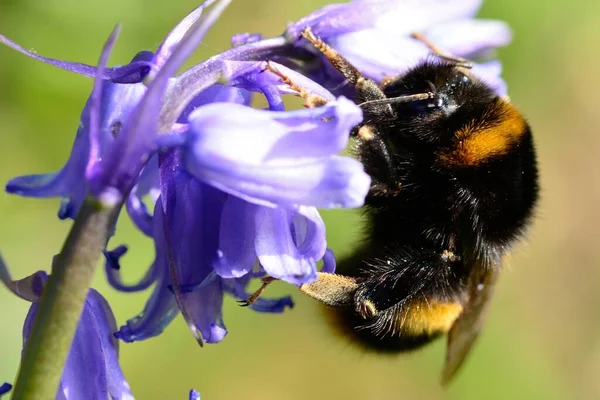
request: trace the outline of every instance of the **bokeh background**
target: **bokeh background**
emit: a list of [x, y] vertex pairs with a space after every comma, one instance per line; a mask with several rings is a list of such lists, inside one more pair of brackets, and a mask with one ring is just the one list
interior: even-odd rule
[[[185, 399], [190, 388], [197, 388], [205, 400], [250, 399], [596, 399], [600, 398], [600, 161], [600, 109], [597, 98], [600, 87], [598, 40], [600, 36], [600, 3], [595, 0], [560, 1], [556, 0], [488, 0], [479, 15], [509, 21], [516, 38], [510, 46], [500, 50], [512, 99], [527, 116], [535, 131], [541, 171], [542, 199], [529, 242], [516, 252], [501, 279], [487, 325], [464, 369], [446, 392], [439, 387], [438, 378], [444, 355], [444, 340], [421, 351], [393, 357], [368, 354], [330, 333], [315, 302], [294, 293], [296, 308], [282, 315], [262, 315], [236, 306], [232, 298], [225, 301], [224, 315], [230, 334], [221, 344], [199, 348], [180, 317], [159, 337], [143, 342], [121, 346], [121, 364], [138, 399]], [[154, 49], [175, 23], [197, 4], [199, 0], [105, 0], [91, 3], [62, 0], [0, 0], [0, 31], [24, 46], [49, 56], [95, 64], [102, 44], [116, 21], [123, 21], [124, 28], [110, 62], [125, 64], [135, 52], [143, 48]], [[82, 106], [91, 88], [91, 80], [35, 62], [9, 49], [0, 47], [0, 182], [16, 175], [57, 170], [68, 156]], [[47, 266], [60, 247], [70, 225], [55, 218], [59, 200], [32, 200], [0, 193], [0, 247], [15, 276], [20, 277]], [[325, 0], [284, 1], [272, 0], [235, 0], [192, 59], [198, 61], [227, 48], [231, 34], [248, 31], [276, 35], [290, 22], [325, 4]], [[0, 380], [12, 381], [18, 367], [21, 348], [21, 326], [29, 305], [0, 288]], [[113, 244], [128, 242], [131, 250], [124, 260], [124, 277], [132, 280], [141, 275], [153, 256], [152, 244], [123, 219]], [[341, 255], [349, 253], [359, 235], [359, 219], [353, 211], [325, 212], [331, 246]], [[140, 312], [149, 293], [123, 295], [108, 288], [102, 273], [98, 273], [94, 285], [108, 298], [120, 323]], [[271, 295], [295, 292], [289, 285], [277, 284], [268, 290]]]

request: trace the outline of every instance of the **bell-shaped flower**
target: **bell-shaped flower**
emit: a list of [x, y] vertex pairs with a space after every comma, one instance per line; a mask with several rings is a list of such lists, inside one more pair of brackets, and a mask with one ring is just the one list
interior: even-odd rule
[[[108, 398], [125, 400], [133, 398], [129, 385], [126, 381], [118, 361], [118, 343], [113, 335], [116, 329], [116, 324], [113, 313], [105, 299], [95, 289], [90, 289], [85, 304], [67, 359], [56, 398], [58, 400], [67, 400], [90, 399], [104, 400]], [[2, 259], [0, 257], [0, 279], [14, 294], [32, 303], [23, 326], [23, 344], [25, 348], [38, 308], [37, 303], [42, 295], [47, 276], [45, 272], [41, 271], [21, 280], [16, 281], [12, 280]]]
[[[153, 234], [155, 245], [155, 259], [151, 268], [155, 271], [156, 286], [143, 312], [131, 320], [117, 332], [116, 336], [125, 341], [141, 340], [160, 334], [180, 311], [200, 342], [215, 343], [223, 339], [227, 332], [222, 317], [222, 305], [224, 293], [229, 293], [243, 300], [248, 295], [244, 290], [250, 279], [250, 275], [239, 279], [224, 279], [215, 273], [213, 265], [219, 251], [221, 217], [227, 194], [194, 178], [183, 167], [180, 150], [173, 150], [163, 156], [161, 175], [162, 181], [162, 192], [156, 204], [153, 220]], [[263, 312], [281, 312], [287, 306], [292, 306], [290, 297], [275, 300], [259, 299], [252, 307]]]
[[[483, 0], [458, 0], [442, 2], [435, 0], [354, 0], [347, 3], [328, 5], [290, 25], [285, 32], [286, 38], [306, 48], [306, 42], [299, 39], [302, 31], [308, 27], [317, 35], [346, 58], [366, 76], [378, 82], [403, 73], [430, 54], [430, 50], [421, 42], [411, 37], [414, 32], [422, 33], [438, 47], [455, 56], [473, 59], [488, 55], [491, 49], [508, 44], [511, 38], [511, 31], [503, 21], [473, 19]], [[473, 70], [476, 75], [491, 85], [501, 95], [506, 94], [506, 86], [500, 77], [501, 69], [499, 61], [490, 61], [480, 64], [475, 64]], [[331, 71], [330, 63], [324, 62], [316, 67], [310, 67], [310, 76], [328, 88], [340, 83], [339, 72], [330, 72], [320, 78], [315, 78], [324, 67]]]
[[[102, 64], [99, 68], [84, 64], [46, 58], [24, 49], [0, 34], [1, 42], [31, 57], [52, 65], [87, 76], [95, 76], [97, 80], [94, 90], [84, 107], [70, 157], [65, 165], [60, 171], [53, 173], [21, 176], [10, 180], [6, 186], [8, 192], [24, 196], [41, 198], [58, 197], [62, 199], [58, 215], [61, 219], [74, 218], [82, 204], [89, 187], [89, 179], [97, 175], [103, 161], [110, 153], [114, 153], [114, 146], [123, 147], [123, 143], [115, 143], [125, 125], [131, 137], [131, 131], [147, 128], [147, 124], [141, 126], [139, 119], [141, 112], [139, 105], [143, 97], [150, 97], [145, 104], [146, 114], [159, 114], [161, 104], [155, 104], [165, 90], [155, 89], [152, 96], [145, 96], [148, 89], [145, 83], [153, 79], [173, 54], [181, 40], [191, 27], [200, 18], [205, 8], [216, 1], [209, 0], [193, 11], [173, 29], [157, 50], [156, 54], [146, 51], [139, 52], [128, 65], [106, 69]], [[133, 193], [133, 198], [128, 201], [128, 207], [136, 224], [141, 223], [142, 213], [139, 195], [149, 188], [142, 183], [141, 188]], [[142, 158], [155, 147], [153, 141], [148, 139], [146, 146], [136, 150], [134, 154]], [[109, 40], [101, 58], [105, 61], [117, 35], [113, 34]], [[125, 160], [130, 168], [140, 171], [144, 163], [137, 160]], [[170, 73], [157, 83], [163, 88], [169, 81]], [[194, 39], [201, 40], [204, 29]], [[138, 116], [136, 123], [129, 121]]]
[[[118, 278], [119, 258], [123, 253], [122, 247], [108, 254], [107, 270], [109, 280], [116, 289], [128, 291], [142, 290], [155, 280], [155, 288], [143, 312], [120, 329], [116, 336], [126, 341], [141, 340], [160, 334], [180, 310], [197, 338], [212, 343], [220, 341], [226, 332], [221, 313], [223, 293], [229, 293], [241, 301], [249, 296], [246, 287], [250, 280], [265, 273], [294, 284], [301, 284], [316, 279], [316, 263], [326, 256], [325, 226], [315, 207], [356, 207], [361, 205], [371, 182], [358, 161], [336, 155], [346, 146], [351, 128], [359, 122], [362, 116], [360, 109], [348, 100], [341, 98], [319, 108], [287, 112], [254, 109], [237, 102], [210, 103], [200, 106], [190, 113], [183, 147], [158, 154], [161, 192], [154, 211], [152, 235], [155, 243], [156, 257], [149, 271], [138, 283], [126, 286]], [[280, 312], [292, 303], [289, 298], [272, 300], [260, 298], [251, 307], [257, 311]], [[327, 261], [329, 271], [332, 263]]]
[[318, 108], [285, 112], [258, 110], [243, 106], [216, 104], [200, 108], [190, 115], [185, 154], [185, 167], [196, 177], [232, 195], [226, 201], [222, 212], [219, 251], [214, 270], [224, 278], [241, 277], [251, 270], [256, 257], [269, 275], [299, 285], [316, 278], [315, 263], [323, 257], [326, 249], [325, 228], [316, 208], [355, 207], [362, 205], [371, 181], [364, 171], [362, 165], [353, 159], [336, 155], [347, 145], [349, 131], [363, 118], [360, 109], [344, 98]]

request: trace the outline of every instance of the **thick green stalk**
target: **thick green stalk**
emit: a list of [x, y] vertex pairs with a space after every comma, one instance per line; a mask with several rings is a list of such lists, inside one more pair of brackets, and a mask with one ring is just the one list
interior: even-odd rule
[[59, 254], [55, 259], [51, 274], [46, 284], [26, 347], [12, 395], [13, 400], [26, 400], [55, 399], [66, 360], [99, 259], [108, 239], [111, 228], [121, 207], [108, 208], [102, 207], [96, 200], [88, 198], [84, 203]]

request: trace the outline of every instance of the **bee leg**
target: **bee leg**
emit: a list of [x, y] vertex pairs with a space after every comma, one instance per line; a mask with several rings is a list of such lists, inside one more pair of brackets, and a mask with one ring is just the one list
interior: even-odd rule
[[356, 280], [350, 277], [328, 273], [318, 272], [316, 280], [310, 283], [300, 285], [300, 291], [305, 294], [329, 306], [344, 307], [348, 307], [354, 305], [354, 295], [358, 287]]
[[412, 32], [411, 37], [425, 44], [434, 55], [440, 58], [451, 62], [459, 66], [465, 68], [470, 69], [474, 66], [470, 61], [464, 58], [452, 55], [445, 51], [441, 49], [432, 42], [423, 34], [419, 32]]
[[[303, 284], [299, 287], [301, 292], [325, 304], [335, 306], [347, 306], [353, 304], [354, 294], [358, 286], [354, 278], [329, 273], [317, 272], [317, 279], [311, 283]], [[245, 300], [238, 301], [238, 304], [243, 307], [251, 306], [262, 294], [268, 285], [278, 279], [270, 276], [266, 276], [261, 279], [262, 283], [261, 287], [252, 294]]]
[[276, 75], [287, 85], [293, 90], [297, 92], [298, 96], [306, 100], [305, 107], [309, 108], [313, 108], [322, 106], [326, 104], [327, 100], [320, 96], [316, 94], [311, 93], [294, 82], [286, 75], [277, 69], [267, 60], [265, 70], [266, 70]]
[[274, 281], [279, 279], [270, 276], [266, 276], [261, 279], [262, 285], [253, 293], [246, 299], [237, 301], [239, 306], [245, 307], [249, 306], [255, 302], [262, 294], [268, 285]]
[[377, 196], [396, 195], [400, 189], [400, 183], [396, 180], [395, 175], [396, 167], [392, 157], [384, 141], [373, 126], [369, 125], [362, 125], [356, 131], [355, 135], [358, 137], [361, 150], [358, 154], [361, 154], [360, 160], [365, 165], [366, 171], [369, 175], [373, 177], [373, 182], [371, 186], [370, 194]]
[[[320, 51], [329, 61], [344, 77], [348, 82], [354, 86], [357, 92], [357, 96], [361, 102], [366, 102], [374, 100], [381, 100], [386, 99], [386, 96], [376, 83], [362, 75], [353, 65], [336, 51], [320, 39], [314, 35], [310, 28], [307, 28], [300, 34]], [[383, 104], [386, 112], [393, 113], [388, 104]]]

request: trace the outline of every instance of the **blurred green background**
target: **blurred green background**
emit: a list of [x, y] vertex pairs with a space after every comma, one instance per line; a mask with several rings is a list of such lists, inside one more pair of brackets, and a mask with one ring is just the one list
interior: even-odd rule
[[[355, 348], [344, 339], [332, 336], [320, 314], [318, 305], [283, 284], [273, 285], [268, 295], [293, 291], [297, 307], [281, 316], [263, 315], [237, 307], [232, 299], [226, 299], [224, 314], [230, 333], [223, 343], [199, 349], [180, 317], [159, 337], [148, 341], [121, 346], [121, 364], [138, 399], [185, 399], [190, 388], [200, 389], [203, 399], [476, 399], [600, 399], [600, 188], [599, 182], [600, 118], [596, 97], [600, 84], [598, 42], [600, 35], [600, 2], [593, 0], [564, 1], [487, 1], [479, 15], [508, 21], [514, 30], [514, 43], [500, 51], [512, 99], [528, 117], [537, 136], [543, 196], [529, 241], [516, 252], [501, 279], [486, 328], [460, 375], [446, 392], [439, 387], [438, 378], [444, 355], [443, 340], [421, 351], [401, 356], [377, 356]], [[24, 46], [49, 56], [95, 64], [104, 40], [117, 20], [125, 25], [110, 62], [125, 64], [138, 49], [155, 49], [167, 32], [199, 1], [115, 0], [84, 2], [61, 0], [0, 0], [0, 31]], [[68, 156], [82, 106], [91, 88], [92, 81], [36, 62], [0, 46], [0, 182], [16, 175], [58, 170]], [[2, 194], [0, 198], [0, 249], [17, 278], [48, 266], [52, 256], [57, 252], [70, 225], [55, 218], [59, 200], [33, 200]], [[231, 34], [248, 31], [276, 35], [290, 22], [327, 3], [323, 0], [287, 2], [272, 0], [235, 0], [192, 59], [198, 61], [227, 48]], [[21, 326], [29, 305], [0, 288], [0, 380], [12, 381], [18, 367], [21, 348]], [[132, 250], [124, 260], [125, 277], [132, 280], [141, 275], [153, 257], [153, 246], [123, 218], [114, 245], [126, 241]], [[341, 255], [351, 250], [359, 231], [358, 217], [352, 211], [325, 212], [332, 247]], [[125, 296], [107, 288], [103, 274], [99, 272], [94, 284], [110, 301], [120, 324], [140, 311], [149, 293]]]

